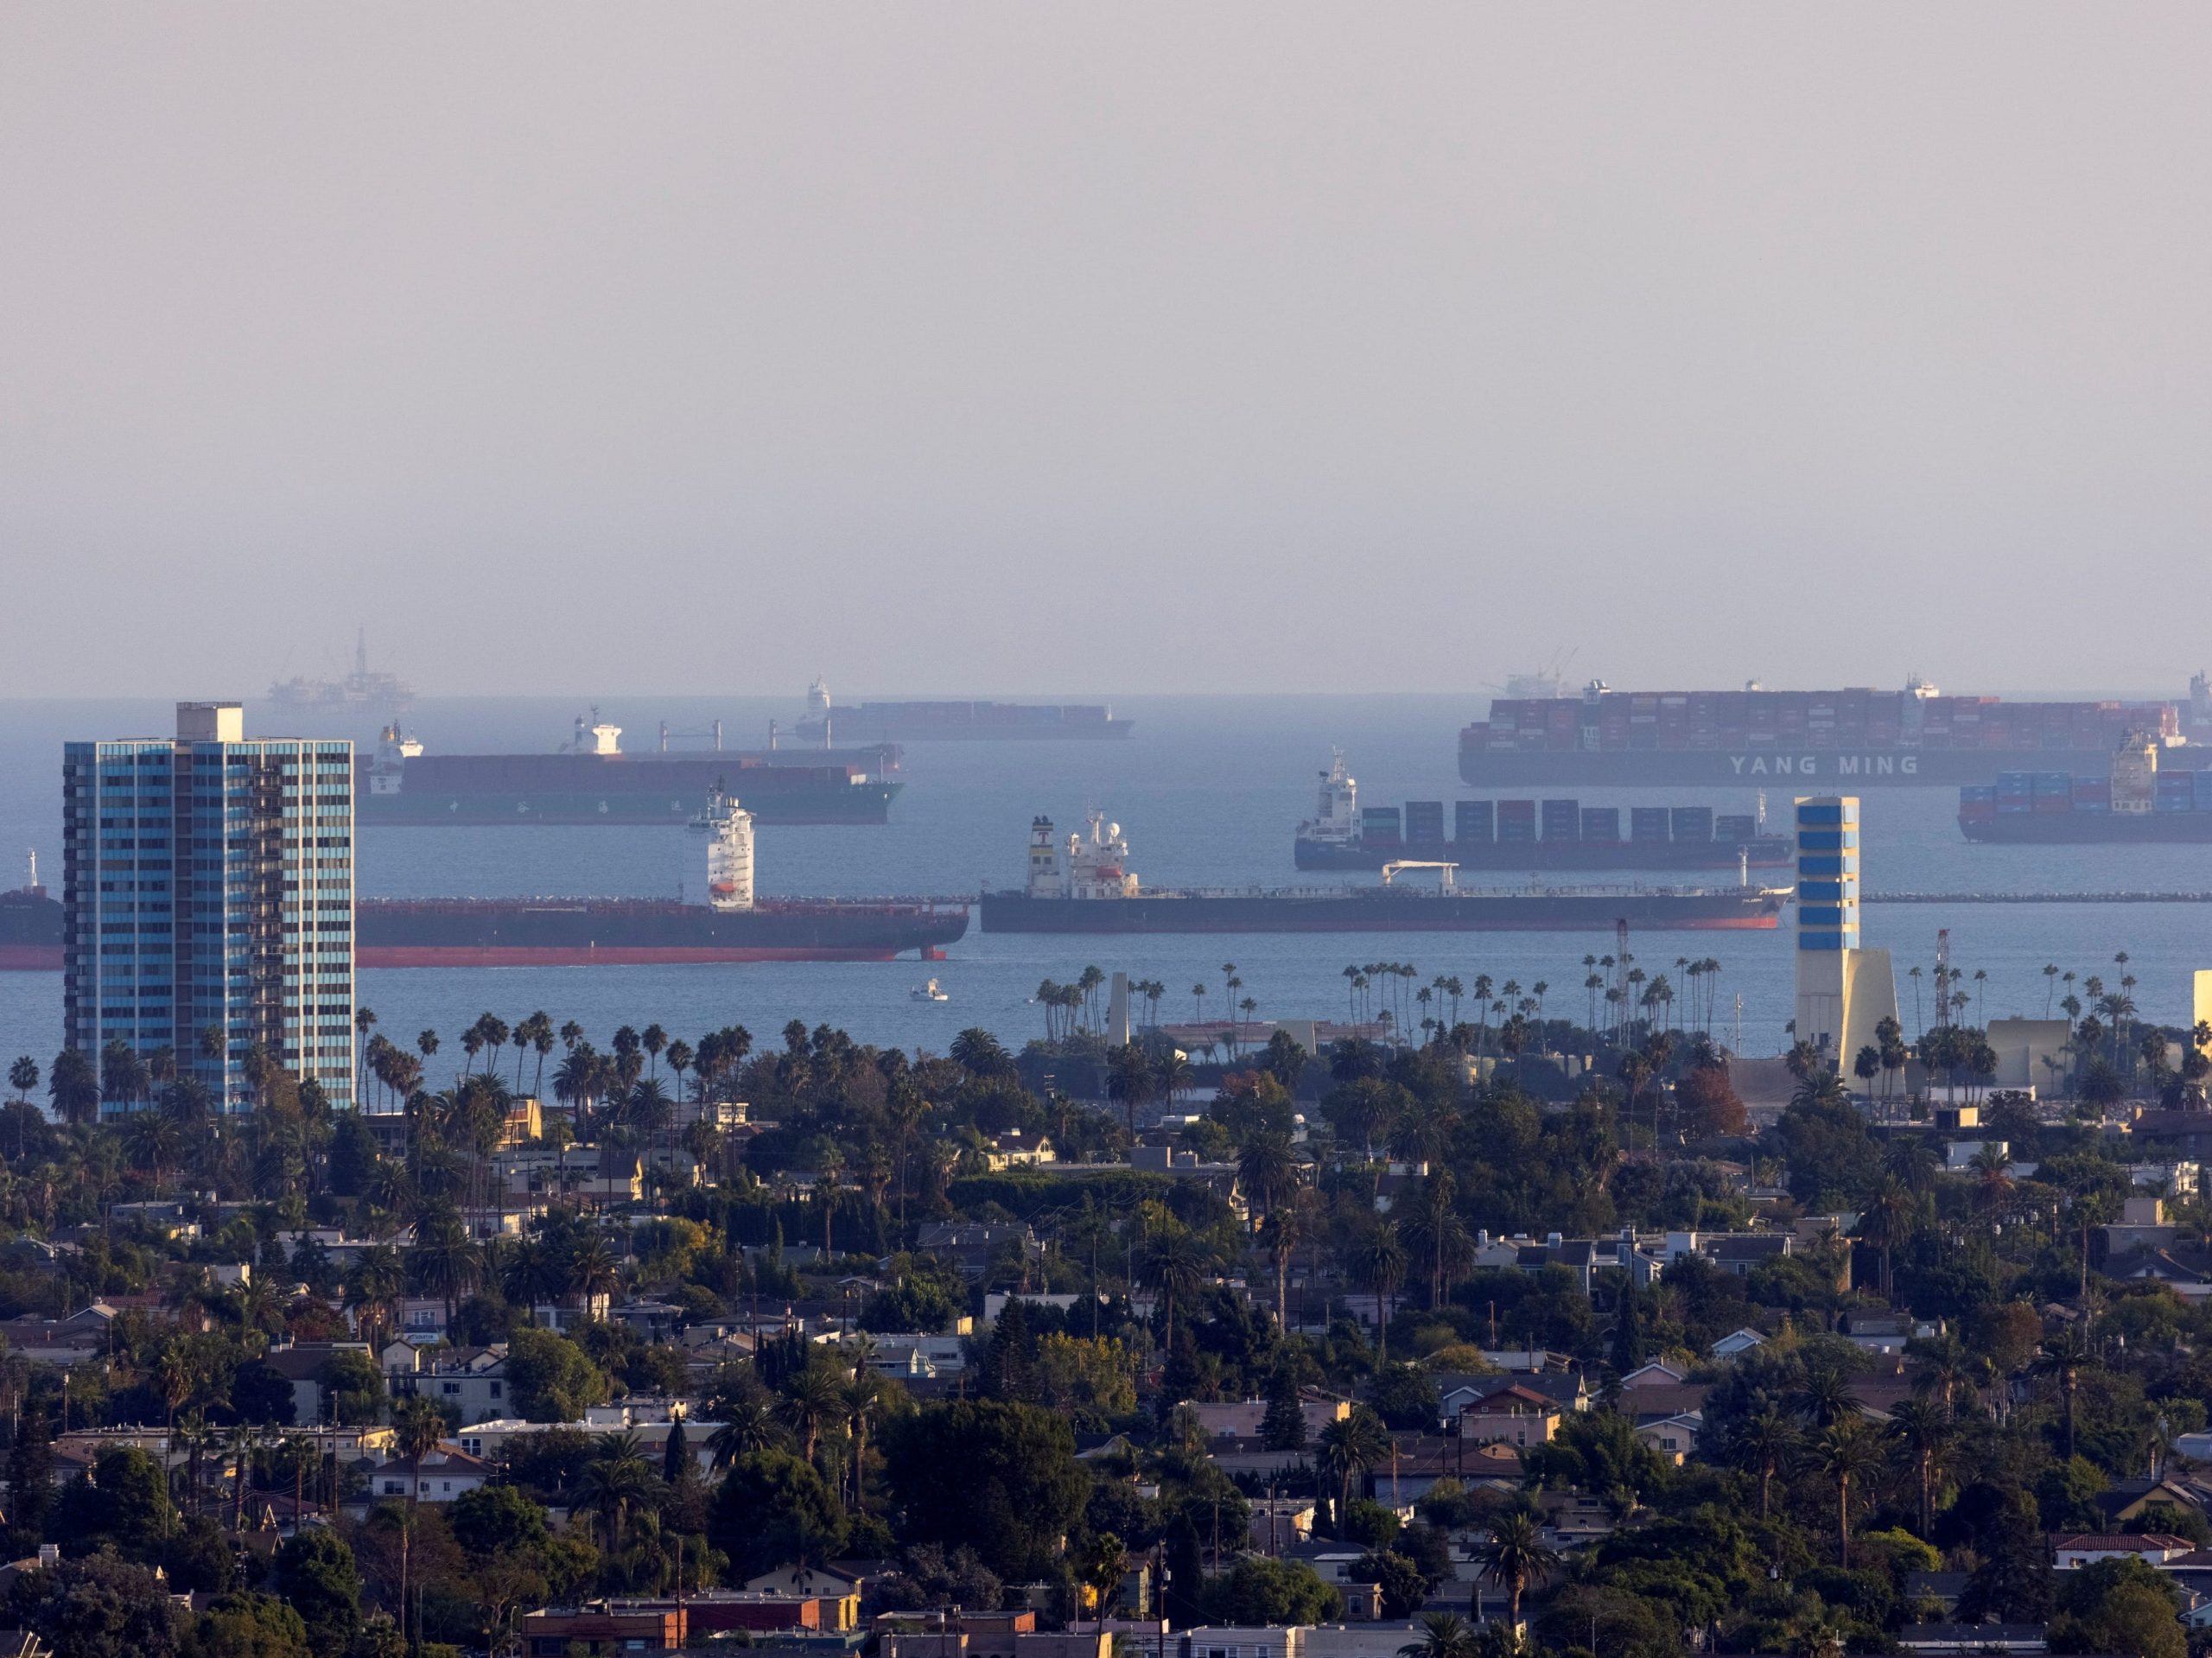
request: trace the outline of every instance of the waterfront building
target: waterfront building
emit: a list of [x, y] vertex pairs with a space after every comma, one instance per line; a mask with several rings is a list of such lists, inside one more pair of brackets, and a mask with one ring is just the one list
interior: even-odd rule
[[1878, 1045], [1874, 1027], [1897, 1011], [1895, 983], [1888, 951], [1862, 947], [1860, 940], [1860, 848], [1859, 798], [1838, 796], [1798, 797], [1795, 802], [1797, 872], [1795, 1035], [1822, 1050], [1828, 1064], [1847, 1074], [1861, 1047]]
[[[64, 750], [64, 1044], [98, 1062], [112, 1042], [143, 1058], [168, 1050], [179, 1075], [203, 1082], [224, 1112], [249, 1109], [251, 1091], [245, 1061], [256, 1046], [302, 1082], [315, 1080], [334, 1108], [354, 1102], [353, 778], [352, 743], [322, 739], [246, 739], [238, 703], [180, 702], [174, 738], [69, 741]], [[131, 1109], [127, 1100], [107, 1102], [108, 1111]]]

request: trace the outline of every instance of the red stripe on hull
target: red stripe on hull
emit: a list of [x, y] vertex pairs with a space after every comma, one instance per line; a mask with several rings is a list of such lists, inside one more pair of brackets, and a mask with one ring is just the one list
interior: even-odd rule
[[58, 944], [0, 944], [0, 971], [60, 971], [63, 965], [61, 947]]
[[804, 948], [503, 947], [365, 946], [356, 950], [357, 964], [362, 968], [380, 969], [707, 964], [776, 961], [891, 961], [896, 959], [895, 950]]

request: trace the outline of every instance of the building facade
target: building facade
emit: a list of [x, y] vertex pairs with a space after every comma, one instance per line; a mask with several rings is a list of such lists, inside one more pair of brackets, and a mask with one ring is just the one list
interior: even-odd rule
[[1861, 1048], [1877, 1045], [1876, 1026], [1883, 1018], [1896, 1016], [1895, 984], [1887, 950], [1864, 949], [1860, 940], [1860, 865], [1859, 800], [1854, 797], [1812, 797], [1796, 799], [1797, 899], [1795, 1035], [1823, 1051], [1827, 1064], [1847, 1075]]
[[[98, 1064], [112, 1042], [144, 1059], [166, 1051], [180, 1077], [200, 1081], [222, 1112], [251, 1108], [248, 1057], [257, 1048], [301, 1081], [315, 1080], [334, 1108], [354, 1102], [354, 897], [353, 744], [343, 740], [246, 739], [238, 703], [179, 703], [174, 739], [67, 742], [64, 755], [64, 1043]], [[105, 1110], [131, 1109], [136, 1100], [108, 1101]]]

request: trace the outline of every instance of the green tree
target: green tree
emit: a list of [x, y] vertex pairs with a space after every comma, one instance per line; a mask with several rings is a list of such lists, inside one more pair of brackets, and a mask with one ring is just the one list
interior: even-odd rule
[[38, 1635], [61, 1658], [173, 1658], [177, 1650], [175, 1620], [167, 1586], [146, 1566], [123, 1560], [110, 1553], [96, 1553], [22, 1573], [11, 1588], [9, 1604], [12, 1622]]
[[563, 1422], [581, 1420], [587, 1407], [605, 1402], [608, 1388], [607, 1377], [575, 1342], [550, 1330], [526, 1329], [515, 1331], [508, 1342], [507, 1379], [514, 1410], [524, 1420], [535, 1422]]
[[991, 1569], [1012, 1582], [1033, 1579], [1051, 1572], [1062, 1538], [1077, 1531], [1091, 1478], [1075, 1458], [1072, 1432], [1065, 1418], [1029, 1405], [985, 1401], [930, 1406], [887, 1426], [883, 1445], [890, 1482], [906, 1512], [907, 1534], [916, 1541], [971, 1545]]
[[193, 1621], [179, 1647], [181, 1658], [308, 1658], [340, 1648], [311, 1646], [309, 1632], [299, 1611], [276, 1596], [236, 1591], [219, 1597]]
[[113, 1547], [126, 1560], [150, 1564], [158, 1561], [175, 1526], [163, 1468], [146, 1452], [130, 1445], [104, 1449], [96, 1458], [90, 1477], [78, 1479], [63, 1492], [50, 1528], [51, 1538], [73, 1557], [90, 1553], [104, 1545]]
[[829, 1487], [811, 1464], [789, 1452], [772, 1449], [741, 1455], [716, 1490], [708, 1519], [710, 1545], [728, 1556], [740, 1579], [789, 1565], [817, 1566], [836, 1553], [845, 1536], [845, 1518]]
[[451, 1505], [450, 1522], [456, 1541], [472, 1555], [480, 1559], [537, 1549], [550, 1535], [547, 1510], [513, 1484], [484, 1485], [464, 1494]]
[[352, 1549], [341, 1537], [327, 1528], [303, 1528], [281, 1546], [276, 1556], [273, 1585], [276, 1591], [300, 1617], [315, 1652], [333, 1654], [345, 1652], [359, 1630], [361, 1585]]
[[1262, 1435], [1266, 1449], [1278, 1452], [1303, 1450], [1306, 1441], [1306, 1426], [1294, 1369], [1287, 1363], [1278, 1365], [1272, 1374], [1268, 1407], [1262, 1422]]

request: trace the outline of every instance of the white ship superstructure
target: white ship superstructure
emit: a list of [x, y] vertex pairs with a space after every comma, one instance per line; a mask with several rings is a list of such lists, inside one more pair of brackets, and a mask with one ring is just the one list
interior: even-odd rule
[[1139, 878], [1127, 868], [1128, 848], [1119, 824], [1107, 822], [1101, 812], [1092, 811], [1087, 818], [1088, 835], [1071, 833], [1064, 842], [1056, 841], [1052, 820], [1040, 816], [1033, 820], [1029, 851], [1027, 893], [1033, 898], [1090, 899], [1135, 898], [1140, 894]]
[[753, 816], [741, 809], [736, 800], [716, 793], [704, 813], [691, 823], [690, 829], [706, 835], [707, 902], [709, 908], [724, 912], [748, 911], [755, 907]]

